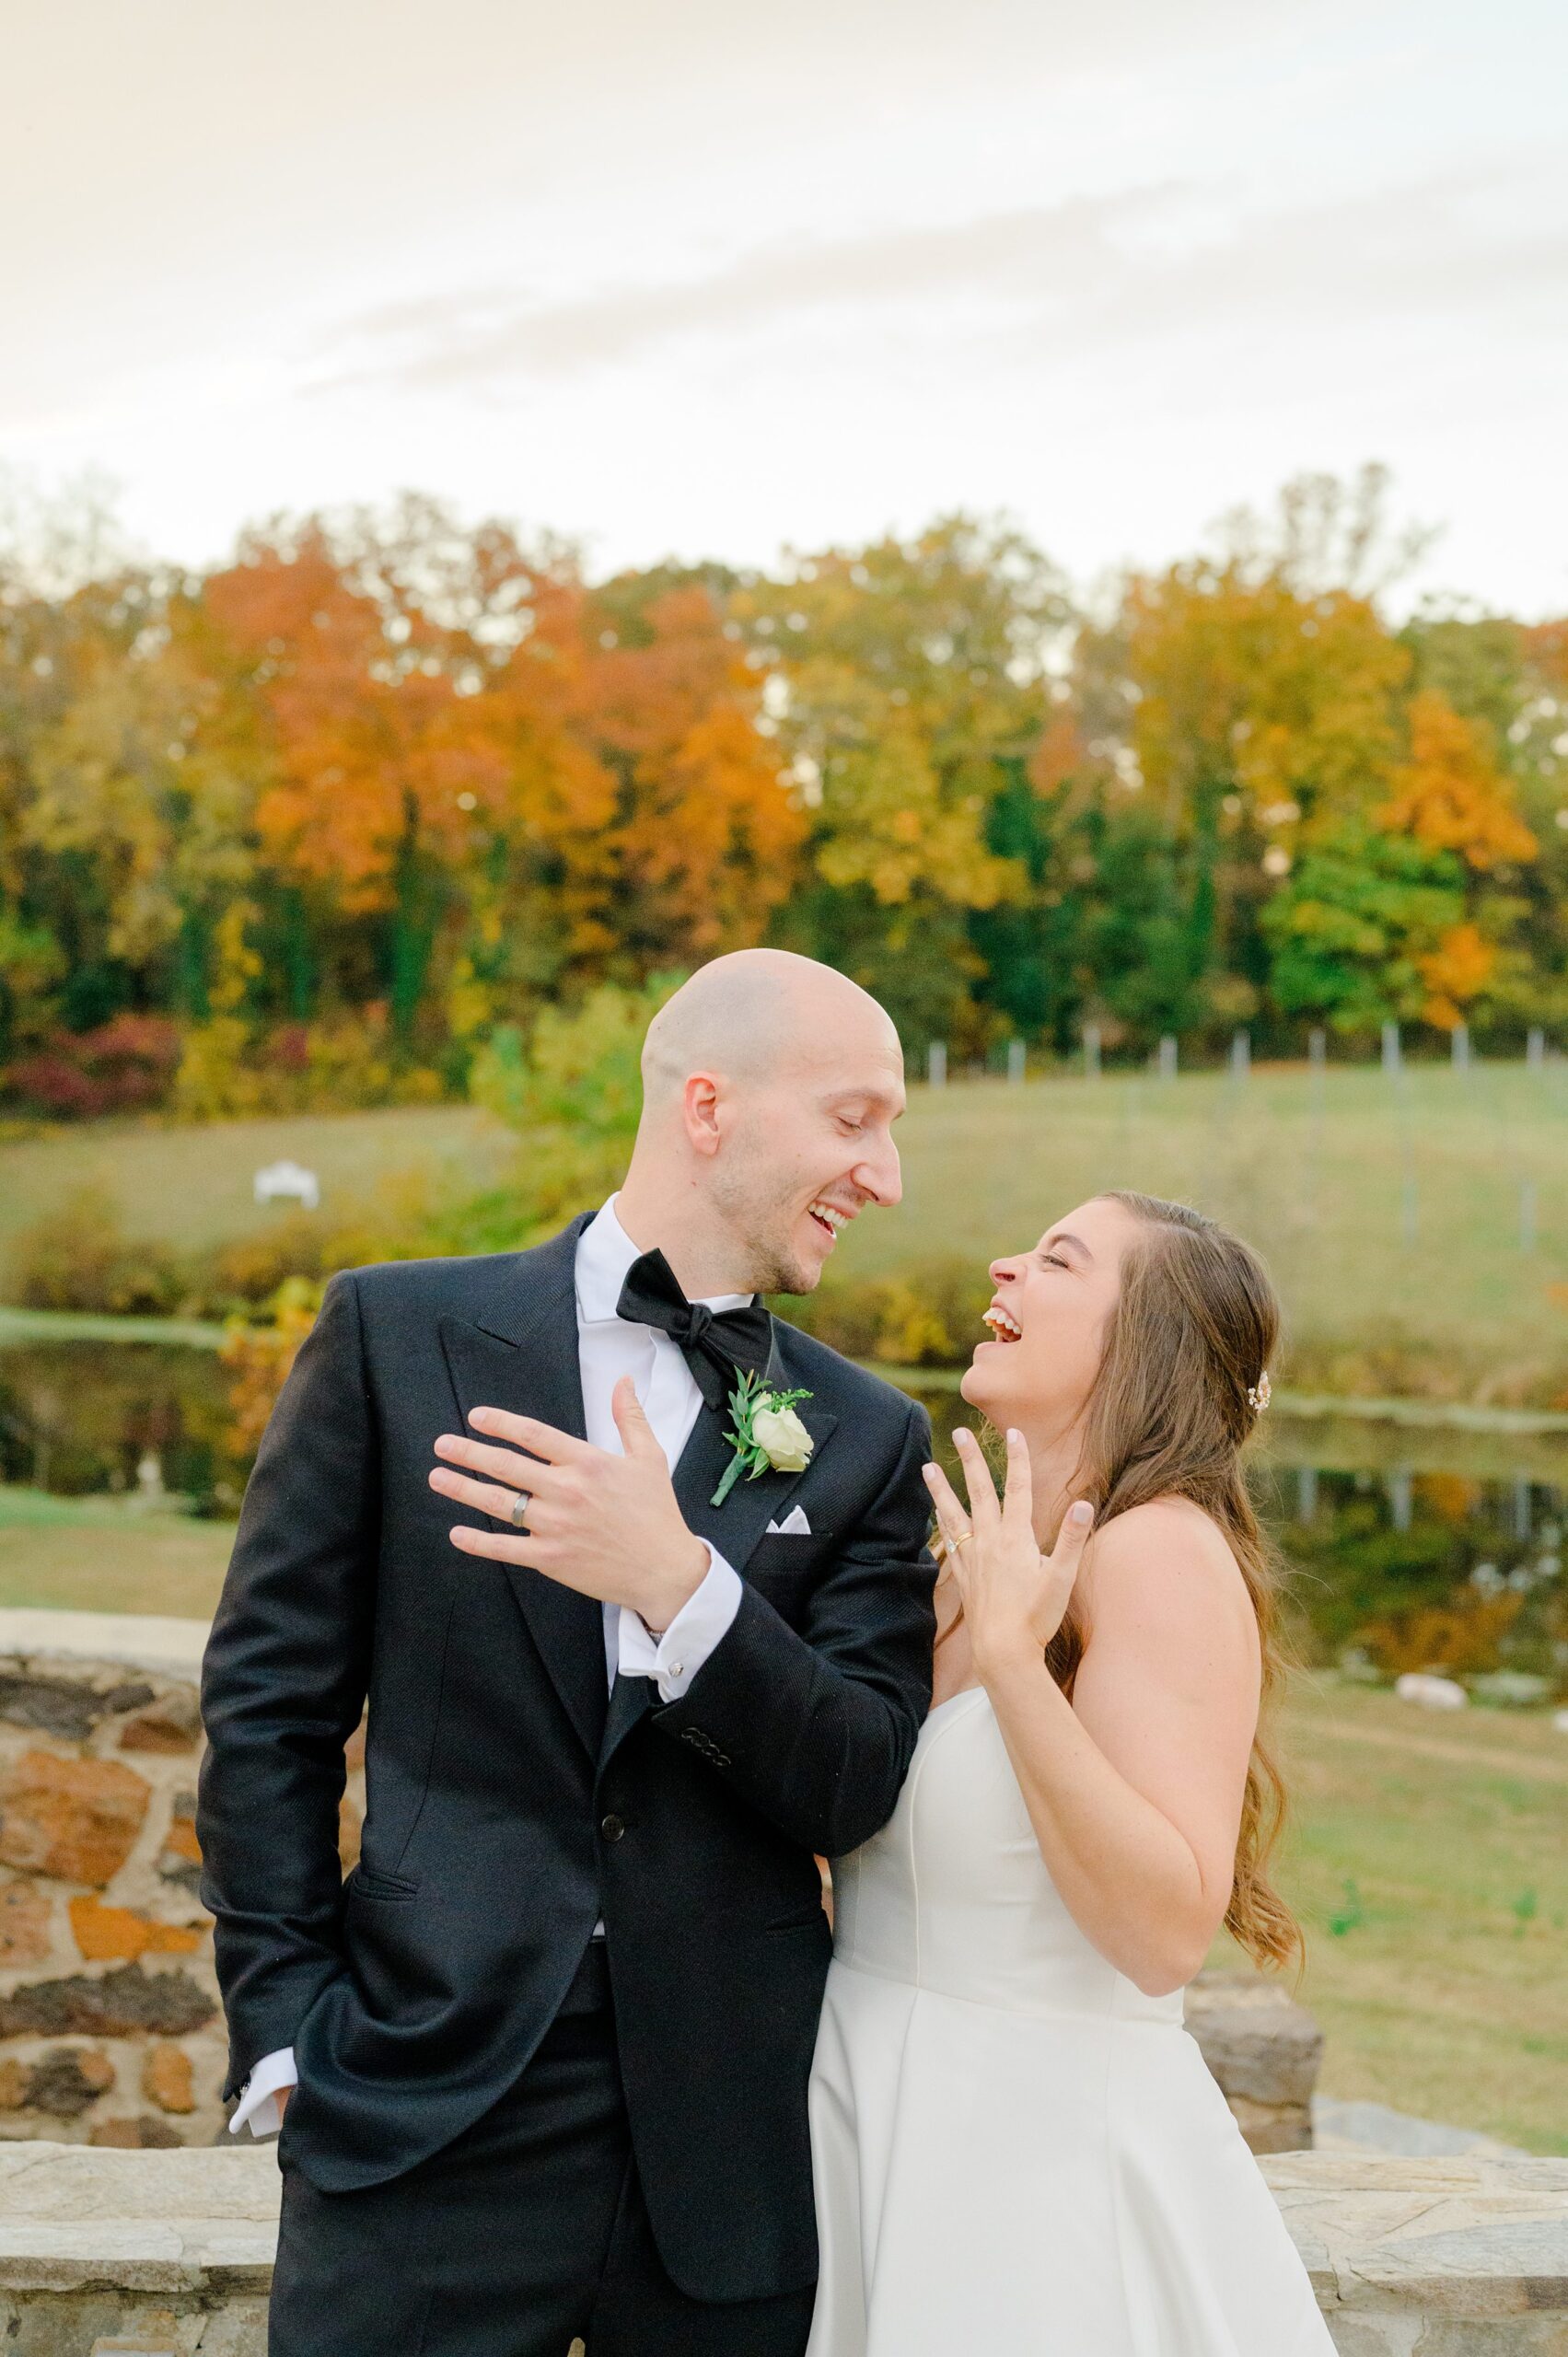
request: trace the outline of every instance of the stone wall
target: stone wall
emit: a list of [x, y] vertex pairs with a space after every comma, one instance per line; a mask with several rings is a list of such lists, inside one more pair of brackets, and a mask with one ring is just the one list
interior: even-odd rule
[[1423, 2159], [1318, 2154], [1283, 2156], [1261, 2165], [1304, 2260], [1341, 2357], [1568, 2357], [1568, 2160]]
[[[266, 2296], [274, 2246], [280, 2181], [269, 2146], [208, 2152], [108, 2153], [35, 2143], [0, 2152], [0, 2345], [18, 2357], [109, 2357], [111, 2351], [170, 2357], [264, 2357]], [[1564, 2357], [1568, 2350], [1568, 2161], [1446, 2162], [1304, 2154], [1261, 2165], [1307, 2268], [1340, 2357]], [[1050, 2284], [1041, 2283], [1041, 2319], [1049, 2317]]]
[[1186, 1992], [1186, 2022], [1252, 2151], [1259, 2155], [1310, 2150], [1313, 2142], [1312, 2100], [1322, 2057], [1324, 2038], [1315, 2020], [1276, 1980], [1240, 1970], [1201, 1973]]
[[[201, 1906], [193, 1804], [201, 1747], [197, 1686], [206, 1623], [137, 1616], [0, 1609], [0, 2142], [32, 2139], [147, 2147], [211, 2143], [222, 2131], [226, 2044], [211, 1952], [211, 1923]], [[1189, 2022], [1252, 2148], [1260, 2154], [1310, 2146], [1310, 2101], [1322, 2043], [1315, 2023], [1273, 1983], [1231, 1974], [1202, 1976], [1188, 1995]], [[350, 1746], [340, 1846], [345, 1868], [356, 1858], [364, 1805], [363, 1730]]]
[[[0, 1610], [0, 2138], [147, 2147], [211, 2142], [221, 2131], [226, 2046], [211, 1951], [211, 1923], [198, 1899], [200, 1860], [194, 1830], [195, 1782], [201, 1746], [197, 1681], [206, 1624], [151, 1618]], [[355, 1760], [343, 1814], [344, 1855], [353, 1860], [363, 1803], [361, 1761]]]

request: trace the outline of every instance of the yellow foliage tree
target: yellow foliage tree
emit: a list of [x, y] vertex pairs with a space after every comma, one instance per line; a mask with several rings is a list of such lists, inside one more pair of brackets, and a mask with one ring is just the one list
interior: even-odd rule
[[1498, 765], [1485, 728], [1458, 714], [1441, 692], [1427, 689], [1412, 698], [1409, 712], [1410, 758], [1392, 777], [1392, 798], [1379, 815], [1379, 824], [1391, 830], [1410, 834], [1428, 848], [1456, 851], [1474, 872], [1533, 859], [1539, 847], [1535, 837], [1517, 814], [1512, 783]]

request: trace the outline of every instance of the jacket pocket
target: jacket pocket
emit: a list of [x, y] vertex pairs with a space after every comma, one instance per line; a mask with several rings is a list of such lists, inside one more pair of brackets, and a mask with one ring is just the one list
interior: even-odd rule
[[367, 1868], [362, 1864], [354, 1868], [345, 1884], [345, 1896], [380, 1901], [399, 1902], [412, 1900], [419, 1895], [419, 1883], [398, 1875], [389, 1874]]

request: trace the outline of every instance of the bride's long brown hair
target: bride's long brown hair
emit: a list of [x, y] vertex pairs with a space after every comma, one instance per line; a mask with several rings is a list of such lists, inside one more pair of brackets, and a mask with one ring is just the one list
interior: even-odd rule
[[[1137, 1221], [1140, 1233], [1123, 1258], [1119, 1297], [1108, 1321], [1100, 1368], [1086, 1410], [1083, 1446], [1067, 1495], [1091, 1499], [1099, 1526], [1142, 1504], [1174, 1496], [1188, 1498], [1220, 1527], [1238, 1564], [1257, 1619], [1261, 1652], [1263, 1709], [1249, 1763], [1226, 1928], [1260, 1964], [1283, 1965], [1301, 1951], [1301, 1930], [1268, 1876], [1284, 1816], [1285, 1792], [1261, 1724], [1282, 1672], [1277, 1562], [1256, 1516], [1241, 1470], [1240, 1453], [1260, 1412], [1250, 1401], [1272, 1355], [1281, 1325], [1278, 1299], [1260, 1259], [1246, 1243], [1188, 1206], [1130, 1191], [1108, 1194]], [[1086, 1646], [1081, 1619], [1072, 1606], [1045, 1658], [1058, 1683], [1069, 1696]]]

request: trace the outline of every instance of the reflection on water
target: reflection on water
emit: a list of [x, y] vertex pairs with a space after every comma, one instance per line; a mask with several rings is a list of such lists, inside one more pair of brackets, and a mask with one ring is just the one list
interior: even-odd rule
[[52, 1341], [12, 1345], [0, 1350], [0, 1479], [69, 1495], [139, 1491], [149, 1497], [173, 1496], [202, 1515], [236, 1513], [245, 1474], [225, 1447], [229, 1414], [224, 1371], [214, 1352], [147, 1343]]
[[[1359, 1650], [1384, 1674], [1441, 1658], [1458, 1670], [1506, 1670], [1562, 1686], [1568, 1681], [1568, 1585], [1561, 1573], [1563, 1534], [1568, 1526], [1568, 1434], [1376, 1422], [1345, 1413], [1302, 1417], [1270, 1411], [1251, 1463], [1257, 1504], [1291, 1567], [1293, 1594], [1315, 1655], [1330, 1660]], [[72, 1495], [116, 1491], [179, 1500], [198, 1515], [233, 1516], [247, 1468], [229, 1453], [226, 1373], [213, 1352], [162, 1344], [29, 1341], [0, 1348], [0, 1479]], [[949, 1385], [921, 1393], [950, 1465], [952, 1428], [970, 1413]]]
[[[1303, 1417], [1270, 1411], [1249, 1460], [1254, 1500], [1284, 1560], [1300, 1650], [1318, 1661], [1341, 1661], [1387, 1678], [1409, 1668], [1445, 1667], [1458, 1675], [1509, 1679], [1536, 1701], [1568, 1689], [1568, 1583], [1562, 1576], [1563, 1535], [1568, 1529], [1568, 1434], [1465, 1429], [1447, 1422], [1377, 1422], [1354, 1413]], [[970, 1414], [950, 1388], [921, 1394], [932, 1414], [939, 1449], [951, 1460], [951, 1430]]]

